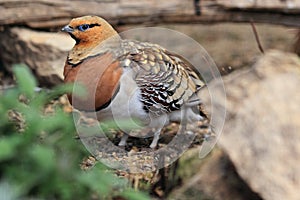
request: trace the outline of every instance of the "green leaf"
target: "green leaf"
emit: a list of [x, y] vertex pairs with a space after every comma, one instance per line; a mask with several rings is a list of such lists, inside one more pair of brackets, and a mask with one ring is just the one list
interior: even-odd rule
[[18, 107], [16, 106], [20, 104], [20, 102], [18, 100], [19, 92], [17, 88], [9, 89], [6, 91], [5, 91], [4, 95], [1, 96], [0, 99], [1, 97], [1, 101], [0, 103], [2, 104], [1, 106], [7, 110], [12, 109]]
[[128, 189], [121, 193], [121, 197], [122, 196], [129, 200], [150, 200], [150, 198], [145, 194], [141, 192], [130, 189]]
[[87, 91], [86, 91], [85, 87], [80, 84], [64, 84], [54, 87], [48, 94], [48, 98], [51, 99], [56, 98], [64, 94], [68, 93], [73, 95], [77, 97], [83, 97], [87, 95]]
[[18, 64], [13, 66], [13, 70], [17, 81], [20, 92], [27, 96], [28, 98], [32, 98], [34, 94], [34, 89], [37, 85], [36, 79], [34, 77], [26, 65], [22, 64]]
[[20, 136], [13, 136], [9, 137], [2, 137], [0, 140], [0, 147], [1, 151], [0, 152], [0, 161], [11, 158], [14, 156], [15, 156], [17, 149], [18, 151], [18, 146], [21, 142], [21, 140]]
[[87, 91], [86, 89], [82, 84], [75, 82], [72, 87], [73, 88], [72, 91], [72, 95], [78, 97], [83, 97], [87, 96]]
[[111, 187], [112, 183], [109, 183], [113, 180], [111, 176], [108, 176], [108, 174], [105, 175], [105, 172], [101, 171], [97, 173], [98, 172], [92, 171], [88, 171], [86, 172], [82, 172], [78, 177], [78, 179], [79, 183], [80, 183], [87, 186], [87, 187], [92, 189], [92, 191], [97, 192], [101, 194], [108, 194], [109, 191]]
[[41, 171], [46, 171], [44, 172], [51, 170], [55, 165], [55, 155], [53, 149], [50, 147], [38, 145], [36, 145], [31, 148], [29, 153], [35, 162], [36, 163], [32, 163], [35, 164], [40, 167]]

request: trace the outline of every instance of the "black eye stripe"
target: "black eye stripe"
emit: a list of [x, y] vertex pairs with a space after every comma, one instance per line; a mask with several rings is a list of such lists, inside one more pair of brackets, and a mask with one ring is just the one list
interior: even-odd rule
[[[90, 28], [97, 26], [101, 26], [101, 25], [96, 23], [94, 24], [83, 24], [76, 27], [78, 29], [80, 29], [80, 27], [87, 29]], [[86, 27], [85, 28], [85, 26], [86, 26]]]
[[102, 26], [99, 24], [89, 24], [90, 29], [91, 28], [97, 26]]

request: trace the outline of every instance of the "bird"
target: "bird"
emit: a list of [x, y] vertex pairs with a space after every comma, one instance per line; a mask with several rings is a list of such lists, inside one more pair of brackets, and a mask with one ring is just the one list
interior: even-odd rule
[[[202, 103], [198, 95], [199, 91], [206, 85], [201, 75], [194, 66], [183, 57], [166, 49], [158, 44], [121, 38], [116, 30], [104, 19], [98, 16], [84, 16], [75, 18], [60, 30], [67, 33], [75, 40], [75, 44], [68, 54], [65, 64], [63, 74], [65, 83], [73, 83], [77, 80], [86, 87], [87, 93], [83, 99], [77, 99], [77, 104], [72, 106], [83, 112], [97, 111], [98, 121], [114, 119], [125, 119], [132, 118], [136, 119], [144, 125], [149, 127], [154, 133], [150, 148], [156, 148], [163, 127], [172, 122], [180, 122], [182, 119], [182, 111], [184, 111], [187, 122], [195, 122], [208, 118], [205, 114], [197, 109]], [[125, 146], [129, 134], [124, 132], [118, 146]], [[68, 94], [68, 98], [71, 104], [74, 99], [71, 94]]]

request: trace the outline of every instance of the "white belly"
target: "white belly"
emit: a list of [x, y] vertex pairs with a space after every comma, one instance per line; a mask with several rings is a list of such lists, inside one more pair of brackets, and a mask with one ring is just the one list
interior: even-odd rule
[[140, 90], [137, 85], [133, 79], [131, 70], [129, 70], [124, 72], [120, 79], [120, 87], [119, 91], [112, 101], [108, 107], [102, 110], [97, 112], [97, 116], [99, 120], [113, 120], [111, 119], [120, 120], [128, 120], [137, 119], [143, 122], [147, 122], [150, 118], [143, 108], [143, 104], [140, 100], [141, 96]]

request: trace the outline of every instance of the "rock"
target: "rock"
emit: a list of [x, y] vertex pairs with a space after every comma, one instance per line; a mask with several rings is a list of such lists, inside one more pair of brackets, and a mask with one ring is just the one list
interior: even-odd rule
[[63, 74], [63, 68], [67, 53], [71, 49], [75, 42], [67, 35], [59, 33], [40, 32], [36, 31], [29, 30], [25, 28], [8, 28], [0, 32], [1, 41], [0, 42], [0, 47], [1, 51], [0, 58], [3, 62], [3, 66], [10, 72], [13, 64], [25, 63], [31, 68], [33, 72], [36, 76], [41, 86], [52, 86], [58, 84], [62, 82]]
[[296, 41], [294, 45], [294, 51], [299, 57], [300, 55], [300, 29], [299, 29], [296, 36]]
[[[183, 185], [179, 188], [174, 190], [170, 197], [167, 199], [177, 200], [182, 199], [197, 200], [202, 199], [225, 200], [241, 200], [243, 199], [260, 200], [261, 198], [249, 188], [249, 186], [240, 178], [235, 169], [232, 163], [226, 155], [220, 149], [216, 148], [211, 154], [204, 159], [199, 159], [198, 152], [189, 151], [184, 155], [181, 159], [188, 157], [184, 164], [190, 166], [186, 166], [186, 170], [195, 172], [197, 173], [187, 180], [186, 179]], [[193, 162], [189, 161], [191, 155], [186, 156], [186, 154], [192, 154]], [[198, 164], [193, 164], [196, 162]], [[181, 171], [184, 169], [180, 169]]]
[[300, 59], [294, 54], [273, 50], [268, 52], [258, 60], [254, 68], [239, 72], [237, 71], [224, 78], [227, 97], [227, 121], [224, 126], [223, 133], [219, 139], [219, 145], [228, 156], [233, 163], [238, 173], [245, 181], [253, 191], [257, 192], [263, 199], [270, 200], [280, 200], [284, 199], [295, 200], [300, 200], [300, 194], [299, 190], [300, 186], [300, 114]]

